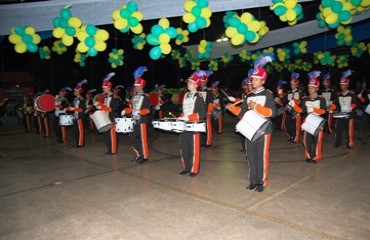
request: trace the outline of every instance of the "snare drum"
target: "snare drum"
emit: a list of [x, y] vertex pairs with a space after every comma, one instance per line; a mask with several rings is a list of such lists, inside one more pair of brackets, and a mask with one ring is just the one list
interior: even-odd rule
[[244, 135], [247, 139], [253, 142], [255, 141], [264, 134], [266, 130], [269, 126], [269, 121], [265, 118], [261, 116], [256, 112], [253, 110], [248, 110], [244, 115], [242, 119], [237, 123], [236, 127], [237, 131]]
[[185, 131], [192, 132], [206, 132], [206, 123], [204, 122], [186, 122], [186, 124]]
[[306, 118], [304, 122], [301, 127], [302, 127], [302, 131], [303, 130], [314, 136], [316, 136], [321, 130], [322, 129], [325, 122], [325, 119], [315, 114], [311, 113], [310, 113]]
[[134, 122], [132, 118], [115, 118], [116, 128], [116, 132], [119, 133], [128, 133], [133, 132], [133, 122]]
[[176, 120], [175, 121], [171, 121], [171, 131], [178, 133], [180, 133], [186, 130], [186, 123], [184, 121]]
[[160, 119], [162, 120], [158, 120], [152, 121], [153, 127], [161, 130], [167, 131], [171, 131], [171, 122], [166, 120]]
[[74, 119], [73, 115], [59, 115], [59, 125], [62, 126], [69, 126], [73, 125], [73, 119]]
[[90, 117], [93, 121], [96, 127], [99, 132], [103, 132], [107, 131], [111, 129], [112, 123], [109, 117], [109, 113], [106, 111], [98, 110], [91, 114]]
[[333, 113], [333, 118], [348, 118], [349, 116], [349, 114], [347, 113], [340, 112], [338, 113]]

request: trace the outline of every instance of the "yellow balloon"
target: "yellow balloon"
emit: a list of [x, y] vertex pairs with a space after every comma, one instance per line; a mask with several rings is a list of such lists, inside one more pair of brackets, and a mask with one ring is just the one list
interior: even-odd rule
[[24, 42], [20, 42], [16, 44], [15, 47], [14, 46], [16, 52], [19, 53], [25, 53], [27, 50], [27, 46]]
[[95, 37], [95, 38], [102, 41], [106, 41], [109, 37], [109, 33], [106, 30], [100, 29], [96, 32]]
[[351, 23], [352, 19], [352, 17], [351, 17], [346, 21], [340, 23], [346, 25], [347, 25]]
[[121, 19], [120, 12], [119, 10], [114, 10], [112, 14], [112, 18], [115, 20], [119, 19], [120, 17]]
[[231, 38], [231, 41], [232, 45], [236, 45], [234, 46], [240, 45], [242, 44], [245, 38], [244, 39], [244, 35], [238, 33], [236, 34], [235, 35], [235, 36]]
[[137, 48], [138, 50], [142, 50], [144, 47], [144, 45], [139, 43], [137, 46]]
[[126, 28], [128, 26], [128, 22], [127, 19], [120, 18], [116, 20], [115, 19], [114, 24], [115, 28], [119, 30]]
[[56, 38], [62, 38], [65, 33], [65, 30], [62, 28], [58, 27], [54, 29], [53, 32], [53, 36]]
[[286, 22], [287, 20], [285, 13], [284, 15], [279, 16], [279, 18], [282, 22]]
[[301, 49], [302, 54], [303, 53], [307, 53], [307, 49], [305, 48], [303, 49]]
[[286, 8], [291, 9], [295, 7], [297, 3], [297, 0], [286, 0], [285, 3]]
[[88, 37], [88, 34], [84, 31], [80, 31], [77, 35], [78, 40], [82, 42], [83, 41]]
[[205, 48], [199, 47], [198, 48], [198, 52], [202, 54], [206, 52]]
[[285, 14], [288, 21], [293, 21], [295, 20], [297, 16], [295, 11], [291, 9], [288, 9]]
[[247, 24], [251, 22], [253, 19], [254, 18], [253, 15], [247, 12], [246, 12], [242, 14], [240, 18], [243, 23], [247, 23]]
[[101, 41], [96, 41], [96, 43], [94, 47], [97, 51], [101, 52], [105, 50], [107, 46], [105, 42]]
[[80, 42], [77, 46], [77, 50], [82, 53], [84, 53], [88, 51], [88, 47], [82, 42]]
[[206, 27], [209, 27], [211, 23], [210, 19], [208, 18], [206, 18]]
[[233, 27], [228, 26], [225, 32], [225, 33], [227, 37], [231, 38], [237, 33], [237, 29]]
[[288, 25], [290, 26], [294, 26], [297, 22], [297, 19], [292, 20], [294, 21], [288, 21]]
[[22, 41], [22, 38], [18, 35], [14, 34], [10, 34], [8, 38], [11, 43], [16, 44]]
[[161, 18], [158, 23], [158, 25], [159, 25], [163, 28], [165, 29], [169, 27], [170, 23], [169, 25], [169, 20], [166, 18]]
[[351, 42], [353, 38], [352, 35], [346, 35], [344, 39], [346, 42]]
[[320, 53], [317, 55], [318, 59], [322, 59], [324, 57], [323, 53]]
[[192, 9], [195, 5], [196, 7], [196, 2], [194, 1], [187, 1], [186, 3], [185, 1], [184, 7], [185, 11], [190, 12], [191, 12]]
[[25, 29], [25, 33], [30, 35], [34, 35], [35, 33], [35, 29], [32, 27], [26, 27]]
[[163, 54], [169, 54], [171, 51], [171, 45], [169, 44], [160, 44], [160, 48]]
[[259, 22], [260, 21], [255, 20], [253, 21], [251, 21], [248, 25], [248, 29], [252, 31], [257, 32], [259, 31], [261, 26]]
[[201, 11], [201, 16], [205, 18], [210, 18], [212, 14], [212, 12], [210, 8], [206, 7], [207, 8], [203, 8]]
[[82, 22], [81, 21], [79, 18], [75, 17], [71, 17], [68, 21], [68, 24], [73, 27], [77, 28], [81, 27]]
[[36, 34], [31, 37], [33, 37], [33, 41], [31, 41], [35, 44], [36, 44], [40, 43], [41, 39], [41, 37], [37, 34]]
[[249, 42], [254, 43], [255, 43], [259, 41], [260, 38], [258, 34], [256, 34], [254, 39], [251, 41]]
[[69, 35], [65, 35], [62, 37], [62, 41], [65, 46], [71, 46], [73, 43], [73, 37], [67, 36]]
[[347, 10], [345, 11], [350, 11], [352, 8], [352, 4], [351, 6], [350, 2], [341, 1], [342, 3], [342, 11]]
[[142, 25], [140, 23], [135, 27], [130, 28], [133, 33], [138, 34], [142, 33], [143, 29]]
[[195, 16], [190, 13], [185, 13], [183, 16], [183, 21], [187, 23], [191, 23], [195, 21], [196, 17], [195, 19]]
[[119, 55], [121, 55], [125, 52], [124, 51], [123, 49], [119, 49], [118, 52]]
[[161, 44], [164, 44], [169, 43], [170, 39], [169, 35], [165, 33], [163, 33], [159, 36], [159, 40]]
[[143, 15], [140, 11], [137, 11], [133, 13], [132, 12], [131, 16], [134, 17], [139, 21], [143, 20], [144, 16]]
[[333, 13], [330, 7], [326, 7], [328, 8], [324, 8], [322, 12], [321, 10], [321, 12], [324, 18], [326, 18], [328, 15], [333, 14]]
[[334, 13], [329, 15], [325, 18], [325, 22], [328, 24], [332, 24], [338, 21], [338, 15]]

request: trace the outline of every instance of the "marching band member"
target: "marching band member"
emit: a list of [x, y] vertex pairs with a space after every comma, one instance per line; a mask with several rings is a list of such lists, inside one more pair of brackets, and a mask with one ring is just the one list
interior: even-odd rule
[[[182, 106], [183, 113], [180, 115], [179, 120], [190, 121], [196, 121], [204, 119], [206, 114], [205, 109], [204, 99], [197, 90], [201, 85], [201, 81], [202, 75], [199, 71], [195, 71], [187, 80], [187, 87], [189, 91], [185, 95], [183, 99]], [[200, 166], [200, 149], [201, 145], [200, 134], [199, 132], [189, 132], [185, 131], [180, 134], [179, 140], [181, 160], [184, 170], [178, 173], [182, 175], [188, 174], [188, 176], [192, 177], [196, 176], [199, 172]]]
[[54, 116], [53, 127], [56, 137], [56, 141], [59, 143], [64, 143], [66, 140], [66, 127], [64, 126], [60, 126], [59, 123], [59, 116], [65, 114], [66, 114], [66, 108], [70, 106], [66, 97], [68, 94], [67, 90], [68, 91], [72, 91], [73, 90], [69, 87], [64, 87], [57, 93], [59, 94], [55, 96], [55, 107]]
[[[262, 116], [266, 118], [271, 118], [275, 117], [275, 105], [273, 93], [263, 87], [267, 78], [267, 73], [262, 67], [267, 63], [272, 61], [272, 55], [266, 55], [256, 60], [254, 70], [251, 76], [251, 79], [253, 90], [252, 94], [249, 94], [246, 100], [242, 103], [241, 107], [230, 104], [226, 106], [229, 111], [238, 116], [242, 116], [249, 110], [255, 111]], [[249, 173], [250, 183], [247, 187], [248, 190], [254, 190], [261, 193], [268, 184], [268, 171], [269, 165], [270, 147], [272, 128], [271, 123], [264, 134], [253, 142], [246, 138], [247, 146], [246, 146], [249, 165]]]
[[[297, 106], [299, 112], [308, 114], [312, 113], [318, 115], [324, 115], [326, 111], [326, 100], [323, 96], [319, 96], [317, 92], [320, 84], [319, 80], [317, 79], [320, 75], [319, 71], [314, 70], [308, 74], [309, 79], [308, 88], [308, 92], [310, 94], [302, 99], [301, 107]], [[322, 157], [322, 147], [323, 133], [323, 129], [320, 129], [319, 133], [315, 136], [305, 131], [304, 130], [303, 143], [305, 148], [305, 152], [306, 162], [318, 163]]]
[[76, 87], [74, 88], [73, 93], [75, 97], [73, 101], [72, 107], [67, 107], [67, 111], [73, 112], [74, 119], [73, 120], [73, 132], [75, 140], [73, 147], [78, 148], [80, 148], [84, 146], [85, 142], [85, 137], [83, 120], [84, 118], [86, 107], [86, 101], [81, 94], [82, 94], [83, 90], [82, 85], [87, 83], [86, 79], [78, 83]]
[[121, 113], [122, 109], [123, 109], [128, 106], [127, 105], [125, 100], [125, 96], [121, 97], [121, 95], [125, 93], [123, 90], [124, 90], [124, 86], [122, 85], [118, 85], [114, 88], [113, 93], [114, 93], [113, 96], [118, 102], [117, 106], [116, 113], [115, 117], [121, 117]]
[[213, 121], [212, 125], [219, 135], [220, 134], [222, 133], [223, 124], [222, 105], [222, 100], [221, 96], [219, 92], [219, 88], [218, 87], [219, 81], [217, 81], [213, 83], [211, 87], [212, 89], [213, 104], [213, 108], [212, 119]]
[[274, 94], [275, 103], [276, 109], [276, 116], [273, 120], [275, 127], [275, 129], [283, 129], [284, 127], [283, 122], [284, 124], [285, 119], [284, 116], [284, 104], [283, 100], [285, 96], [286, 98], [286, 93], [284, 93], [284, 85], [287, 84], [286, 82], [282, 80], [278, 80], [277, 86], [276, 87], [276, 91]]
[[158, 99], [158, 103], [155, 107], [154, 105], [155, 112], [155, 116], [158, 116], [158, 119], [162, 119], [164, 115], [163, 105], [166, 101], [166, 98], [164, 94], [163, 93], [164, 87], [165, 89], [165, 84], [161, 84], [161, 85], [156, 84], [155, 87], [156, 92]]
[[298, 89], [299, 81], [299, 74], [294, 72], [293, 72], [291, 76], [291, 80], [290, 84], [291, 86], [291, 90], [287, 92], [287, 94], [283, 101], [286, 106], [286, 107], [283, 118], [284, 120], [283, 125], [283, 129], [288, 137], [288, 141], [292, 142], [293, 143], [298, 143], [300, 138], [301, 117], [299, 113], [298, 113], [291, 107], [292, 101], [294, 101], [294, 105], [299, 105], [303, 96], [302, 91]]
[[96, 89], [91, 89], [86, 92], [86, 104], [85, 117], [89, 118], [87, 119], [90, 131], [93, 132], [94, 130], [94, 123], [92, 119], [89, 117], [94, 113], [93, 96], [93, 95], [96, 91]]
[[204, 147], [210, 147], [212, 144], [213, 137], [212, 130], [212, 118], [213, 106], [212, 91], [207, 88], [208, 79], [209, 77], [212, 73], [212, 71], [209, 71], [197, 70], [197, 74], [201, 76], [201, 84], [199, 89], [198, 90], [202, 96], [204, 100], [206, 112], [205, 121], [206, 119], [206, 133], [202, 134], [201, 145]]
[[27, 133], [32, 131], [32, 123], [31, 118], [33, 110], [33, 107], [32, 96], [28, 94], [26, 95], [24, 95], [23, 100], [22, 112], [23, 118], [23, 122]]
[[132, 148], [135, 153], [136, 157], [133, 161], [135, 161], [138, 163], [144, 163], [149, 160], [149, 155], [147, 133], [147, 127], [148, 119], [150, 112], [150, 102], [149, 95], [144, 92], [143, 90], [146, 85], [146, 81], [141, 77], [148, 68], [144, 66], [139, 66], [134, 72], [134, 76], [135, 80], [134, 85], [134, 95], [132, 99], [132, 108], [126, 108], [122, 111], [122, 115], [131, 113], [134, 120], [133, 131], [129, 136], [132, 146]]
[[325, 123], [324, 127], [324, 131], [330, 134], [332, 133], [333, 113], [330, 109], [331, 105], [332, 107], [333, 102], [336, 98], [336, 91], [333, 90], [330, 86], [330, 73], [326, 73], [324, 76], [323, 84], [324, 88], [321, 94], [326, 100], [327, 113], [324, 115], [326, 120]]
[[99, 102], [94, 103], [96, 108], [100, 110], [108, 112], [112, 125], [110, 129], [104, 132], [105, 136], [105, 140], [107, 148], [107, 152], [104, 154], [109, 154], [113, 155], [117, 153], [117, 136], [115, 122], [116, 111], [118, 103], [118, 101], [115, 97], [114, 99], [112, 89], [113, 84], [114, 83], [110, 82], [111, 77], [115, 76], [114, 72], [107, 74], [103, 81], [102, 88], [104, 94], [103, 97], [103, 103], [99, 101]]
[[368, 123], [369, 133], [368, 137], [370, 137], [370, 91], [366, 89], [366, 81], [364, 85], [363, 83], [363, 88], [361, 92], [357, 95], [359, 100], [363, 105], [365, 107], [363, 107], [366, 117]]
[[[44, 135], [45, 138], [49, 138], [50, 136], [50, 130], [49, 117], [49, 113], [47, 112], [41, 112], [42, 124], [43, 125], [41, 125], [43, 129]], [[49, 90], [47, 89], [45, 90], [44, 90], [42, 94], [50, 93], [49, 92]]]
[[34, 95], [33, 102], [33, 126], [35, 130], [35, 133], [38, 134], [42, 135], [43, 131], [42, 113], [39, 109], [38, 109], [36, 101], [37, 97], [41, 96], [42, 94], [41, 90]]
[[350, 80], [348, 77], [352, 74], [352, 70], [345, 70], [342, 74], [340, 81], [340, 87], [341, 91], [338, 93], [336, 98], [334, 102], [335, 108], [338, 112], [348, 114], [348, 117], [337, 118], [336, 122], [335, 137], [335, 143], [334, 147], [338, 147], [342, 145], [342, 131], [345, 130], [346, 134], [346, 140], [347, 138], [346, 144], [347, 148], [351, 149], [354, 145], [354, 120], [355, 114], [352, 110], [359, 106], [359, 103], [356, 96], [353, 92], [349, 90], [349, 84]]

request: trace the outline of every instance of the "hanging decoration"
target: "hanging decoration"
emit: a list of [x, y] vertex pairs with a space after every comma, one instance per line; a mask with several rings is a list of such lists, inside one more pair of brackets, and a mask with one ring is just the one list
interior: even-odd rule
[[270, 6], [270, 10], [272, 10], [276, 16], [278, 16], [281, 21], [283, 22], [287, 22], [290, 26], [294, 26], [297, 22], [298, 21], [303, 19], [303, 16], [302, 7], [300, 3], [299, 5], [297, 0], [274, 0], [274, 5]]
[[243, 63], [248, 61], [252, 59], [251, 58], [252, 52], [248, 51], [247, 49], [243, 49], [239, 54], [239, 56], [242, 63], [243, 61]]
[[335, 55], [331, 55], [329, 51], [325, 51], [323, 52], [319, 52], [317, 55], [317, 59], [318, 59], [320, 64], [326, 66], [326, 65], [330, 66], [334, 66], [336, 57]]
[[229, 54], [230, 53], [225, 53], [221, 58], [220, 62], [223, 62], [223, 68], [226, 68], [234, 58], [233, 55]]
[[118, 68], [116, 67], [121, 66], [125, 63], [123, 62], [124, 56], [124, 50], [122, 49], [118, 49], [114, 48], [109, 54], [108, 62], [111, 63], [111, 67], [114, 68]]
[[85, 61], [88, 56], [87, 54], [81, 53], [76, 49], [76, 53], [74, 57], [74, 62], [79, 63], [80, 67], [85, 67], [86, 63], [85, 65]]
[[341, 24], [345, 25], [350, 23], [352, 19], [351, 9], [352, 9], [351, 1], [343, 0], [322, 0], [320, 7], [319, 5], [320, 12], [316, 13], [316, 18], [319, 22], [319, 27], [323, 28], [324, 27], [328, 26], [327, 27], [331, 29], [337, 28], [339, 24]]
[[263, 53], [259, 50], [258, 50], [254, 52], [253, 53], [251, 56], [252, 60], [254, 61], [258, 59], [262, 54]]
[[209, 27], [211, 23], [210, 17], [212, 16], [212, 12], [210, 8], [208, 6], [208, 0], [187, 0], [184, 5], [184, 9], [186, 12], [183, 16], [182, 18], [184, 22], [188, 24], [187, 29], [188, 27], [189, 32], [193, 33], [199, 30], [199, 29], [203, 29]]
[[197, 58], [200, 59], [208, 59], [212, 50], [213, 43], [211, 41], [201, 40], [199, 45], [198, 46], [198, 51]]
[[134, 36], [131, 40], [131, 41], [133, 44], [133, 48], [138, 50], [142, 50], [144, 47], [146, 43], [146, 34], [144, 33], [139, 34], [141, 35], [134, 35]]
[[[258, 42], [262, 36], [263, 36], [269, 31], [265, 24], [255, 19], [253, 15], [245, 11], [241, 16], [235, 15], [228, 20], [229, 25], [226, 29], [225, 33], [227, 37], [231, 39], [231, 44], [236, 46], [245, 44], [245, 42], [254, 43]], [[264, 27], [262, 30], [262, 26]]]
[[337, 39], [337, 45], [339, 46], [343, 46], [343, 45], [347, 46], [351, 46], [352, 44], [353, 37], [352, 36], [351, 30], [351, 26], [338, 26], [337, 29], [337, 34], [335, 34], [335, 38]]
[[270, 48], [263, 49], [263, 51], [261, 51], [265, 54], [273, 53], [274, 52], [274, 48], [272, 47], [268, 47]]
[[56, 52], [59, 56], [60, 55], [67, 51], [67, 47], [65, 46], [61, 40], [56, 40], [58, 41], [54, 41], [52, 49], [52, 51]]
[[141, 34], [143, 31], [143, 27], [141, 23], [140, 23], [144, 18], [142, 12], [138, 11], [138, 7], [136, 2], [133, 1], [129, 1], [128, 3], [121, 6], [121, 9], [117, 10], [113, 10], [112, 17], [114, 21], [114, 27], [123, 33], [127, 33], [130, 29], [134, 34]]
[[351, 48], [351, 52], [352, 56], [359, 58], [362, 56], [363, 52], [364, 52], [368, 49], [367, 48], [364, 42], [359, 42], [361, 43], [354, 43]]
[[218, 60], [216, 59], [212, 60], [211, 60], [208, 65], [208, 70], [214, 72], [218, 70]]
[[150, 45], [154, 46], [150, 51], [149, 56], [154, 60], [156, 60], [160, 58], [162, 54], [166, 55], [170, 53], [172, 49], [170, 44], [169, 43], [171, 39], [176, 38], [177, 34], [177, 30], [175, 28], [171, 27], [170, 28], [170, 23], [168, 19], [166, 18], [161, 18], [158, 23], [151, 28], [151, 33], [147, 35], [146, 40]]
[[77, 36], [80, 42], [77, 46], [77, 50], [82, 53], [83, 53], [87, 52], [88, 56], [93, 57], [95, 57], [98, 53], [103, 51], [106, 49], [107, 45], [105, 41], [109, 39], [109, 34], [106, 30], [97, 28], [96, 26], [89, 24], [81, 27], [81, 31], [79, 32]]
[[177, 34], [175, 42], [178, 45], [182, 45], [183, 43], [187, 43], [189, 40], [189, 32], [188, 30], [184, 30], [180, 28], [176, 28]]
[[196, 59], [191, 59], [190, 61], [191, 65], [191, 69], [194, 70], [199, 70], [200, 68], [200, 61]]
[[303, 54], [307, 53], [307, 41], [302, 41], [300, 42], [294, 42], [293, 45], [294, 51], [293, 49], [294, 54], [298, 55], [299, 54]]
[[340, 68], [348, 67], [349, 65], [349, 55], [347, 54], [343, 55], [339, 55], [337, 59], [336, 58], [337, 67]]
[[178, 59], [178, 63], [180, 68], [183, 68], [187, 66], [187, 63], [186, 58], [182, 57], [179, 57]]
[[236, 13], [238, 12], [232, 11], [226, 11], [224, 18], [223, 16], [224, 27], [225, 29], [230, 26], [228, 21], [233, 17], [238, 14]]
[[74, 42], [74, 37], [76, 37], [80, 30], [82, 23], [80, 19], [76, 17], [72, 17], [72, 15], [69, 9], [73, 6], [71, 5], [67, 5], [67, 6], [60, 10], [60, 17], [57, 17], [53, 19], [53, 24], [54, 28], [53, 33], [52, 31], [54, 37], [58, 39], [61, 39], [64, 45], [67, 46], [71, 46]]
[[286, 60], [290, 59], [290, 49], [283, 48], [279, 48], [278, 50], [277, 48], [277, 53], [279, 61], [284, 62]]
[[33, 27], [23, 26], [16, 26], [11, 29], [11, 33], [8, 38], [9, 41], [13, 44], [15, 44], [14, 48], [17, 53], [24, 53], [28, 51], [29, 52], [33, 53], [37, 52], [38, 48], [37, 44], [40, 43], [41, 39], [39, 35], [37, 34], [36, 33], [34, 28]]
[[41, 59], [44, 59], [49, 60], [51, 57], [50, 52], [51, 54], [51, 52], [48, 46], [44, 46], [40, 48], [39, 49], [39, 55]]

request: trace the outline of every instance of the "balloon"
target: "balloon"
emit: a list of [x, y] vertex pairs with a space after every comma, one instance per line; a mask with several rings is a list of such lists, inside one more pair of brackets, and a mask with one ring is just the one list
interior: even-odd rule
[[137, 4], [135, 2], [131, 1], [127, 3], [127, 8], [130, 12], [134, 12], [137, 11]]
[[328, 15], [325, 19], [326, 23], [328, 24], [332, 24], [338, 21], [338, 15], [336, 14], [332, 14]]
[[101, 29], [97, 30], [97, 31], [95, 35], [95, 38], [101, 40], [101, 41], [105, 41], [109, 38], [109, 34], [106, 30]]
[[70, 36], [74, 36], [76, 33], [76, 32], [75, 28], [71, 27], [67, 27], [65, 31], [66, 34]]
[[16, 33], [16, 34], [21, 36], [22, 35], [24, 34], [24, 28], [19, 26], [15, 26], [17, 27], [14, 27], [14, 33]]
[[157, 46], [155, 47], [154, 47], [151, 49], [149, 54], [152, 59], [155, 60], [159, 59], [162, 53], [161, 50], [161, 48]]
[[293, 7], [297, 4], [297, 0], [286, 0], [285, 2], [285, 6], [289, 9], [295, 8]]
[[206, 19], [206, 27], [209, 27], [211, 23], [211, 22], [207, 17]]
[[201, 12], [201, 8], [199, 6], [195, 6], [191, 9], [191, 13], [195, 16], [200, 16]]
[[244, 35], [240, 34], [236, 34], [235, 36], [231, 38], [231, 43], [234, 45], [240, 45], [244, 43], [245, 39]]
[[121, 9], [120, 11], [120, 15], [122, 18], [126, 18], [126, 19], [130, 17], [131, 14], [129, 10], [125, 9]]
[[80, 41], [84, 41], [85, 38], [89, 37], [89, 36], [86, 32], [82, 31], [80, 31], [77, 35], [78, 40]]
[[155, 36], [159, 36], [162, 32], [163, 34], [163, 29], [162, 27], [158, 25], [153, 25], [155, 26], [152, 26], [151, 31]]
[[342, 10], [343, 6], [341, 2], [337, 1], [331, 5], [331, 8], [334, 13], [338, 13]]
[[132, 27], [131, 29], [133, 33], [138, 34], [142, 33], [143, 29], [142, 25], [140, 24], [139, 23], [136, 27]]
[[68, 20], [68, 24], [73, 27], [78, 28], [82, 25], [80, 24], [82, 24], [80, 19], [76, 17], [72, 17]]
[[77, 46], [77, 50], [82, 53], [87, 52], [88, 48], [85, 44], [81, 42], [81, 44], [80, 42]]
[[185, 13], [183, 16], [183, 21], [187, 23], [191, 23], [195, 21], [196, 17], [190, 13]]
[[34, 34], [36, 35], [33, 35], [33, 39], [32, 43], [35, 44], [36, 44], [40, 43], [41, 39], [41, 38], [38, 34]]
[[95, 43], [95, 39], [92, 37], [87, 37], [84, 41], [85, 45], [90, 48], [93, 47], [94, 47]]
[[98, 53], [96, 49], [92, 48], [90, 48], [89, 50], [88, 48], [87, 54], [92, 57], [95, 57]]
[[68, 26], [68, 21], [64, 19], [60, 19], [59, 21], [60, 27], [65, 28]]
[[240, 21], [238, 17], [232, 17], [234, 18], [230, 18], [228, 22], [229, 25], [233, 27], [237, 27], [240, 23]]
[[208, 6], [208, 0], [198, 0], [197, 3], [198, 1], [198, 5], [200, 8], [204, 8]]
[[175, 38], [177, 35], [177, 30], [175, 28], [171, 27], [167, 28], [165, 31], [170, 37], [171, 38]]
[[95, 48], [96, 50], [101, 52], [105, 50], [107, 46], [105, 42], [103, 41], [99, 41], [97, 42], [96, 43]]
[[195, 22], [196, 26], [200, 29], [206, 28], [205, 27], [207, 22], [206, 22], [205, 18], [201, 17], [197, 17], [196, 21]]
[[37, 52], [38, 48], [36, 44], [31, 43], [27, 43], [26, 45], [28, 50], [29, 51], [33, 53]]
[[159, 45], [160, 43], [159, 39], [157, 38], [159, 37], [157, 37], [152, 34], [148, 34], [148, 36], [146, 38], [147, 42], [151, 45]]
[[72, 45], [74, 40], [72, 39], [74, 38], [67, 35], [65, 35], [62, 37], [62, 41], [65, 46], [70, 46]]
[[120, 13], [120, 11], [118, 10], [114, 10], [112, 14], [113, 21], [114, 20], [116, 20], [121, 18]]
[[351, 13], [348, 11], [343, 11], [341, 12], [340, 12], [338, 17], [339, 21], [343, 22], [349, 20], [351, 17]]
[[59, 18], [57, 17], [58, 18], [54, 18], [53, 21], [53, 26], [55, 27], [59, 27]]
[[24, 41], [27, 45], [27, 43], [31, 43], [33, 39], [32, 40], [32, 36], [28, 34], [24, 34], [22, 37], [23, 43]]
[[133, 17], [129, 17], [128, 20], [129, 25], [132, 27], [133, 27], [137, 26], [139, 22], [136, 18]]
[[19, 35], [11, 34], [8, 38], [11, 43], [16, 44], [22, 41], [22, 39]]
[[197, 25], [193, 22], [194, 23], [190, 23], [188, 26], [189, 33], [190, 32], [192, 32], [193, 33], [197, 31], [198, 29]]
[[247, 12], [246, 12], [242, 14], [240, 18], [241, 18], [241, 21], [245, 23], [249, 23], [254, 19], [253, 15]]
[[207, 7], [208, 8], [203, 8], [201, 12], [201, 16], [205, 18], [210, 18], [212, 14], [212, 13], [211, 9]]
[[138, 11], [137, 11], [133, 13], [132, 12], [131, 17], [137, 18], [136, 19], [139, 21], [143, 20], [143, 18], [144, 18], [142, 13]]
[[256, 32], [258, 32], [261, 26], [259, 21], [253, 20], [255, 21], [250, 22], [248, 25], [249, 30]]
[[186, 1], [184, 5], [184, 7], [185, 11], [190, 12], [191, 12], [192, 9], [195, 5], [196, 7], [196, 2], [192, 1]]
[[70, 13], [69, 9], [64, 9], [66, 8], [62, 9], [60, 12], [60, 15], [63, 19], [68, 20], [71, 16], [71, 11]]
[[164, 29], [168, 28], [170, 25], [169, 20], [166, 18], [161, 18], [158, 23], [159, 27], [160, 26]]
[[288, 9], [285, 15], [286, 15], [287, 20], [289, 21], [293, 21], [295, 20], [297, 16], [295, 11], [292, 9]]
[[165, 43], [169, 43], [170, 39], [169, 35], [165, 33], [163, 33], [159, 36], [159, 40], [161, 44], [161, 45]]
[[120, 30], [126, 28], [128, 25], [127, 19], [121, 18], [119, 19], [118, 19], [115, 21], [114, 22], [115, 29], [116, 28]]
[[163, 54], [169, 54], [171, 51], [171, 45], [169, 44], [162, 44], [161, 43], [160, 48]]
[[321, 3], [324, 8], [330, 7], [334, 2], [336, 0], [322, 0], [322, 3]]
[[35, 33], [35, 29], [31, 27], [26, 27], [25, 29], [25, 33], [30, 35], [34, 35]]
[[242, 34], [246, 33], [248, 30], [248, 28], [246, 24], [240, 23], [242, 24], [239, 24], [238, 28], [237, 26], [237, 31]]
[[228, 27], [225, 32], [226, 36], [230, 38], [232, 38], [237, 32], [236, 28], [230, 27]]
[[60, 38], [65, 34], [65, 30], [61, 28], [57, 27], [59, 28], [55, 28], [53, 31], [53, 36], [56, 38]]
[[250, 42], [255, 39], [256, 35], [253, 31], [248, 31], [246, 34], [246, 40]]
[[17, 43], [14, 48], [16, 49], [14, 50], [18, 53], [25, 53], [27, 50], [27, 45], [23, 42], [19, 42], [21, 43]]
[[353, 38], [352, 35], [346, 35], [344, 39], [346, 42], [351, 42]]
[[274, 9], [274, 13], [278, 16], [284, 15], [286, 13], [287, 9], [285, 6], [278, 6]]

